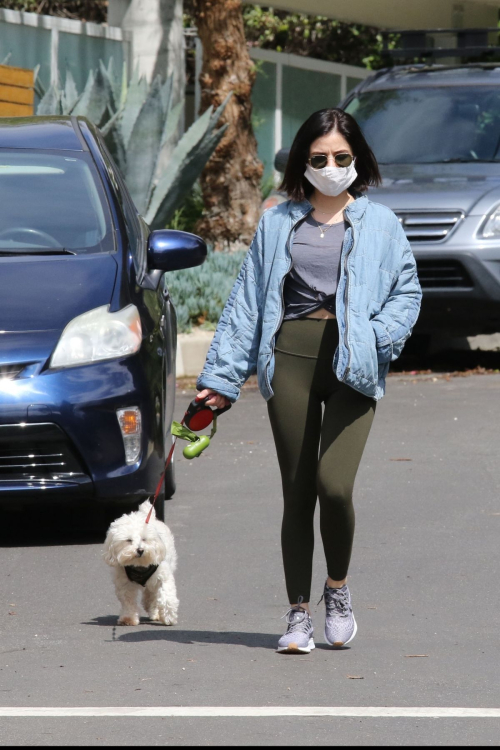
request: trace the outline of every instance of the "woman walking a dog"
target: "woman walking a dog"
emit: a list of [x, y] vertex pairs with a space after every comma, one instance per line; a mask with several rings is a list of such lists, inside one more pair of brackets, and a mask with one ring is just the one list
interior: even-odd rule
[[325, 639], [334, 648], [352, 642], [357, 629], [346, 580], [354, 535], [353, 485], [375, 413], [376, 402], [383, 396], [390, 361], [398, 357], [418, 317], [421, 295], [414, 258], [400, 222], [391, 210], [368, 199], [363, 191], [382, 182], [377, 162], [354, 118], [337, 108], [315, 111], [299, 129], [292, 145], [281, 189], [286, 190], [289, 200], [265, 212], [219, 322], [203, 370], [198, 379], [199, 398], [211, 396], [207, 403], [219, 408], [238, 399], [241, 386], [256, 371], [260, 390], [266, 400], [282, 477], [284, 508], [281, 537], [285, 577], [290, 606], [286, 632], [279, 640], [277, 651], [309, 653], [314, 647], [313, 628], [309, 609], [314, 538], [313, 515], [319, 497], [321, 534], [326, 561], [327, 575], [323, 595], [326, 608]]

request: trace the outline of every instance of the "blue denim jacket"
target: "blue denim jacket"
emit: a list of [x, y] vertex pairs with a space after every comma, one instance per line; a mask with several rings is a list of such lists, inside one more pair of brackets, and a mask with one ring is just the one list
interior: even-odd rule
[[[378, 401], [384, 395], [389, 363], [399, 356], [418, 317], [422, 295], [416, 272], [416, 265], [409, 243], [397, 217], [389, 208], [371, 201], [364, 195], [360, 195], [344, 210], [348, 224], [342, 250], [340, 275], [336, 299], [336, 310], [340, 342], [335, 353], [332, 365], [338, 379], [364, 394]], [[314, 208], [307, 200], [299, 203], [288, 201], [266, 211], [261, 218], [255, 235], [220, 319], [202, 371], [198, 378], [197, 387], [213, 389], [234, 402], [238, 399], [241, 387], [250, 376], [257, 372], [260, 391], [267, 401], [273, 396], [274, 350], [275, 339], [283, 318], [283, 283], [292, 263], [290, 249], [295, 226]]]

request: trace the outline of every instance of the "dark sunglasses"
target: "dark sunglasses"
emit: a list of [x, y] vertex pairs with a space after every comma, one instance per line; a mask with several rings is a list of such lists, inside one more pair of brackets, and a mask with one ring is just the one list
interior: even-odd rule
[[[308, 159], [308, 162], [313, 169], [317, 170], [322, 169], [328, 165], [328, 156], [324, 154], [315, 154]], [[340, 153], [333, 156], [337, 166], [345, 168], [350, 166], [354, 159], [352, 155], [348, 153]]]

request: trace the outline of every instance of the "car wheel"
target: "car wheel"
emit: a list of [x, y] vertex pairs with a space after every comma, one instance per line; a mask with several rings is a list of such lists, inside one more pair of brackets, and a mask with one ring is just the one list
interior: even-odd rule
[[431, 334], [417, 334], [412, 335], [406, 343], [403, 351], [405, 355], [410, 355], [416, 357], [423, 357], [427, 355], [430, 348], [431, 338]]
[[172, 460], [166, 471], [164, 485], [164, 492], [165, 500], [171, 499], [175, 493], [176, 489], [175, 472], [174, 459], [173, 461], [174, 456], [172, 456]]
[[161, 521], [165, 521], [165, 504], [164, 500], [165, 500], [164, 492], [162, 489], [154, 505], [155, 510], [156, 518]]

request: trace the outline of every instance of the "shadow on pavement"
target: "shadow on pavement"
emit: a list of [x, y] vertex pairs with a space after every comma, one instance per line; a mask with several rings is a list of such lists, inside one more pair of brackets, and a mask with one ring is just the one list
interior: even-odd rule
[[[80, 623], [80, 624], [85, 625], [90, 625], [106, 627], [112, 627], [117, 625], [118, 615], [109, 615], [105, 616], [100, 616], [93, 619], [93, 620]], [[149, 621], [145, 620], [149, 625]], [[142, 618], [141, 619], [141, 625], [142, 623]]]
[[[270, 634], [252, 633], [233, 631], [198, 631], [169, 629], [127, 632], [112, 639], [120, 642], [137, 643], [148, 641], [164, 641], [174, 643], [192, 644], [196, 643], [234, 645], [256, 648], [263, 648], [270, 649], [275, 651], [279, 637], [277, 633]], [[332, 651], [331, 647], [326, 644], [316, 643], [316, 649]], [[339, 648], [334, 651], [350, 651], [350, 646]], [[297, 656], [305, 656], [300, 651]], [[286, 654], [289, 656], [294, 654]]]
[[500, 352], [495, 351], [469, 350], [449, 349], [426, 353], [403, 353], [399, 359], [391, 363], [391, 373], [416, 371], [421, 372], [472, 374], [485, 371], [493, 373], [500, 371]]
[[[130, 643], [155, 642], [160, 641], [183, 644], [198, 644], [235, 645], [253, 648], [262, 648], [275, 650], [279, 634], [255, 633], [236, 631], [210, 631], [182, 630], [165, 626], [160, 624], [153, 624], [146, 618], [141, 618], [141, 625], [147, 625], [153, 629], [137, 631], [130, 631], [117, 625], [117, 615], [95, 617], [92, 621], [80, 623], [84, 625], [94, 625], [113, 628], [112, 641]], [[332, 651], [332, 647], [322, 643], [316, 643], [316, 649]], [[334, 651], [349, 651], [351, 647], [347, 646]], [[299, 652], [298, 656], [305, 656]]]
[[137, 643], [148, 641], [163, 641], [175, 643], [191, 644], [195, 643], [235, 645], [253, 648], [276, 648], [277, 634], [269, 634], [228, 631], [200, 631], [171, 629], [164, 626], [158, 626], [151, 630], [128, 632], [119, 635], [116, 640], [120, 642]]
[[90, 621], [80, 623], [84, 625], [113, 627], [112, 641], [132, 643], [139, 643], [149, 641], [164, 641], [187, 644], [200, 643], [207, 643], [237, 645], [249, 647], [268, 648], [275, 648], [277, 636], [273, 634], [251, 633], [231, 631], [210, 631], [182, 630], [159, 624], [153, 624], [146, 618], [141, 618], [141, 625], [147, 625], [152, 629], [137, 631], [132, 631], [122, 626], [117, 626], [117, 615], [97, 617]]

